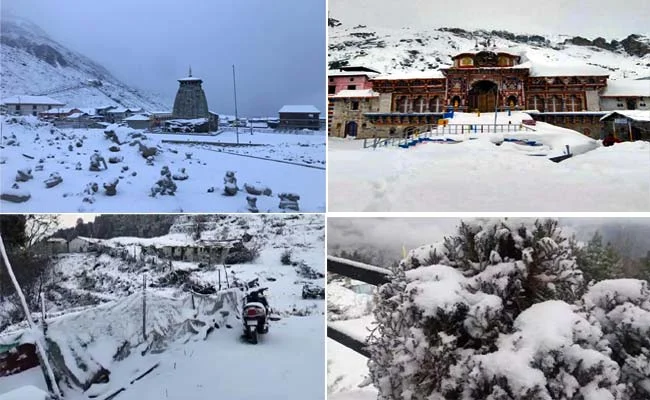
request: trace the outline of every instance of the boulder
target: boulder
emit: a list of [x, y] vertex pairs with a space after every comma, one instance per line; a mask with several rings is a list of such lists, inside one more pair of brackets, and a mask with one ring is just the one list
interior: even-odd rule
[[112, 196], [116, 195], [116, 187], [120, 180], [116, 178], [112, 180], [103, 184], [103, 186], [105, 190], [105, 194], [108, 196]]
[[61, 183], [63, 180], [59, 174], [55, 172], [50, 174], [49, 178], [44, 181], [46, 188], [51, 188]]
[[5, 191], [0, 194], [0, 199], [14, 203], [20, 203], [28, 201], [32, 197], [28, 192], [14, 189], [10, 189]]
[[18, 182], [25, 182], [33, 178], [32, 174], [31, 173], [31, 169], [27, 168], [23, 168], [25, 169], [19, 169], [16, 176], [15, 181]]

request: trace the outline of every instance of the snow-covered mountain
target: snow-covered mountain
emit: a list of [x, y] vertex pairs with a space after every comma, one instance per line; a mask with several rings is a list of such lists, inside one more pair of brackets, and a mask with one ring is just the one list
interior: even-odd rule
[[128, 86], [113, 76], [102, 66], [82, 55], [68, 49], [48, 36], [41, 28], [29, 21], [13, 15], [4, 13], [1, 22], [1, 61], [2, 77], [0, 81], [1, 98], [17, 95], [47, 95], [63, 102], [72, 107], [90, 107], [110, 105], [118, 105], [126, 107], [141, 107], [149, 111], [164, 110], [170, 108], [152, 95]]
[[375, 69], [382, 73], [409, 72], [432, 70], [452, 65], [451, 57], [462, 51], [471, 50], [477, 46], [482, 47], [489, 39], [496, 47], [511, 49], [515, 52], [524, 52], [530, 61], [545, 64], [554, 63], [573, 64], [580, 63], [602, 68], [610, 72], [610, 78], [615, 79], [625, 78], [630, 79], [646, 78], [650, 76], [650, 36], [633, 34], [622, 40], [609, 40], [602, 38], [590, 39], [560, 35], [548, 37], [539, 35], [519, 34], [505, 31], [483, 30], [469, 31], [458, 28], [413, 29], [408, 27], [397, 29], [378, 28], [364, 25], [351, 26], [346, 24], [344, 20], [329, 18], [329, 34], [328, 62], [330, 68], [348, 65], [361, 65]]

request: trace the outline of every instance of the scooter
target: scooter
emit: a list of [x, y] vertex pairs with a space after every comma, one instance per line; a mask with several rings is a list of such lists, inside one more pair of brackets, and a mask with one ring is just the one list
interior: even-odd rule
[[262, 288], [249, 293], [246, 297], [245, 304], [243, 308], [243, 313], [244, 337], [250, 344], [258, 344], [258, 334], [267, 334], [269, 329], [268, 318], [269, 310], [263, 301], [265, 301], [264, 291], [269, 288]]

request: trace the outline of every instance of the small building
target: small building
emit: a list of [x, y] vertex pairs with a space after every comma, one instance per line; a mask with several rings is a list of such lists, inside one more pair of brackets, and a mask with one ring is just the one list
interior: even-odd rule
[[108, 112], [109, 111], [118, 107], [114, 106], [101, 106], [99, 107], [95, 107], [95, 111], [96, 115], [102, 116], [106, 117]]
[[46, 96], [17, 95], [15, 96], [9, 97], [2, 100], [5, 112], [11, 115], [30, 115], [37, 116], [39, 113], [47, 111], [57, 107], [61, 107], [65, 105], [65, 103]]
[[39, 113], [39, 117], [46, 119], [62, 119], [67, 117], [73, 114], [82, 112], [82, 110], [78, 108], [68, 107], [57, 107], [46, 111]]
[[60, 238], [50, 238], [46, 241], [49, 254], [57, 254], [64, 253], [68, 252], [68, 244], [66, 239]]
[[128, 126], [133, 129], [147, 129], [151, 126], [151, 122], [152, 122], [150, 117], [142, 114], [137, 114], [124, 119]]
[[617, 110], [650, 110], [650, 80], [610, 80], [600, 97], [600, 103], [601, 109], [610, 111]]
[[619, 111], [613, 111], [603, 116], [600, 120], [604, 125], [605, 135], [612, 133], [616, 137], [625, 141], [632, 141], [641, 140], [650, 141], [650, 111], [640, 110], [621, 110]]
[[78, 236], [68, 242], [68, 252], [73, 253], [81, 253], [91, 251], [95, 248], [95, 243], [92, 239], [84, 237]]
[[114, 123], [122, 121], [126, 118], [130, 117], [136, 114], [141, 113], [144, 111], [142, 108], [133, 108], [117, 107], [106, 111], [106, 120], [109, 122]]
[[320, 112], [314, 105], [284, 105], [279, 111], [279, 122], [278, 129], [307, 129], [320, 130]]
[[368, 127], [364, 117], [365, 113], [379, 112], [379, 94], [372, 91], [372, 89], [364, 89], [362, 90], [344, 90], [340, 91], [335, 95], [329, 97], [333, 115], [328, 132], [329, 136], [344, 137], [374, 137], [373, 131], [368, 131]]

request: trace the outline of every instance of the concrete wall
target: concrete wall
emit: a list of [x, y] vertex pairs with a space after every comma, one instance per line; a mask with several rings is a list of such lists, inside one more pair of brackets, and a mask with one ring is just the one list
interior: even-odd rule
[[599, 96], [598, 91], [594, 90], [587, 90], [585, 93], [585, 103], [586, 111], [600, 111], [599, 98]]
[[[372, 89], [372, 82], [368, 80], [368, 77], [364, 75], [359, 75], [355, 76], [341, 76], [329, 77], [328, 82], [328, 94], [334, 94], [338, 93], [342, 90], [349, 90], [348, 87], [353, 84], [356, 87], [352, 90], [357, 90]], [[332, 85], [336, 88], [334, 93], [330, 93], [329, 89]]]
[[634, 104], [634, 109], [643, 110], [650, 110], [650, 98], [629, 98], [623, 97], [618, 99], [613, 97], [601, 97], [600, 100], [600, 108], [604, 111], [625, 110], [629, 109], [628, 106], [628, 100], [632, 100]]

